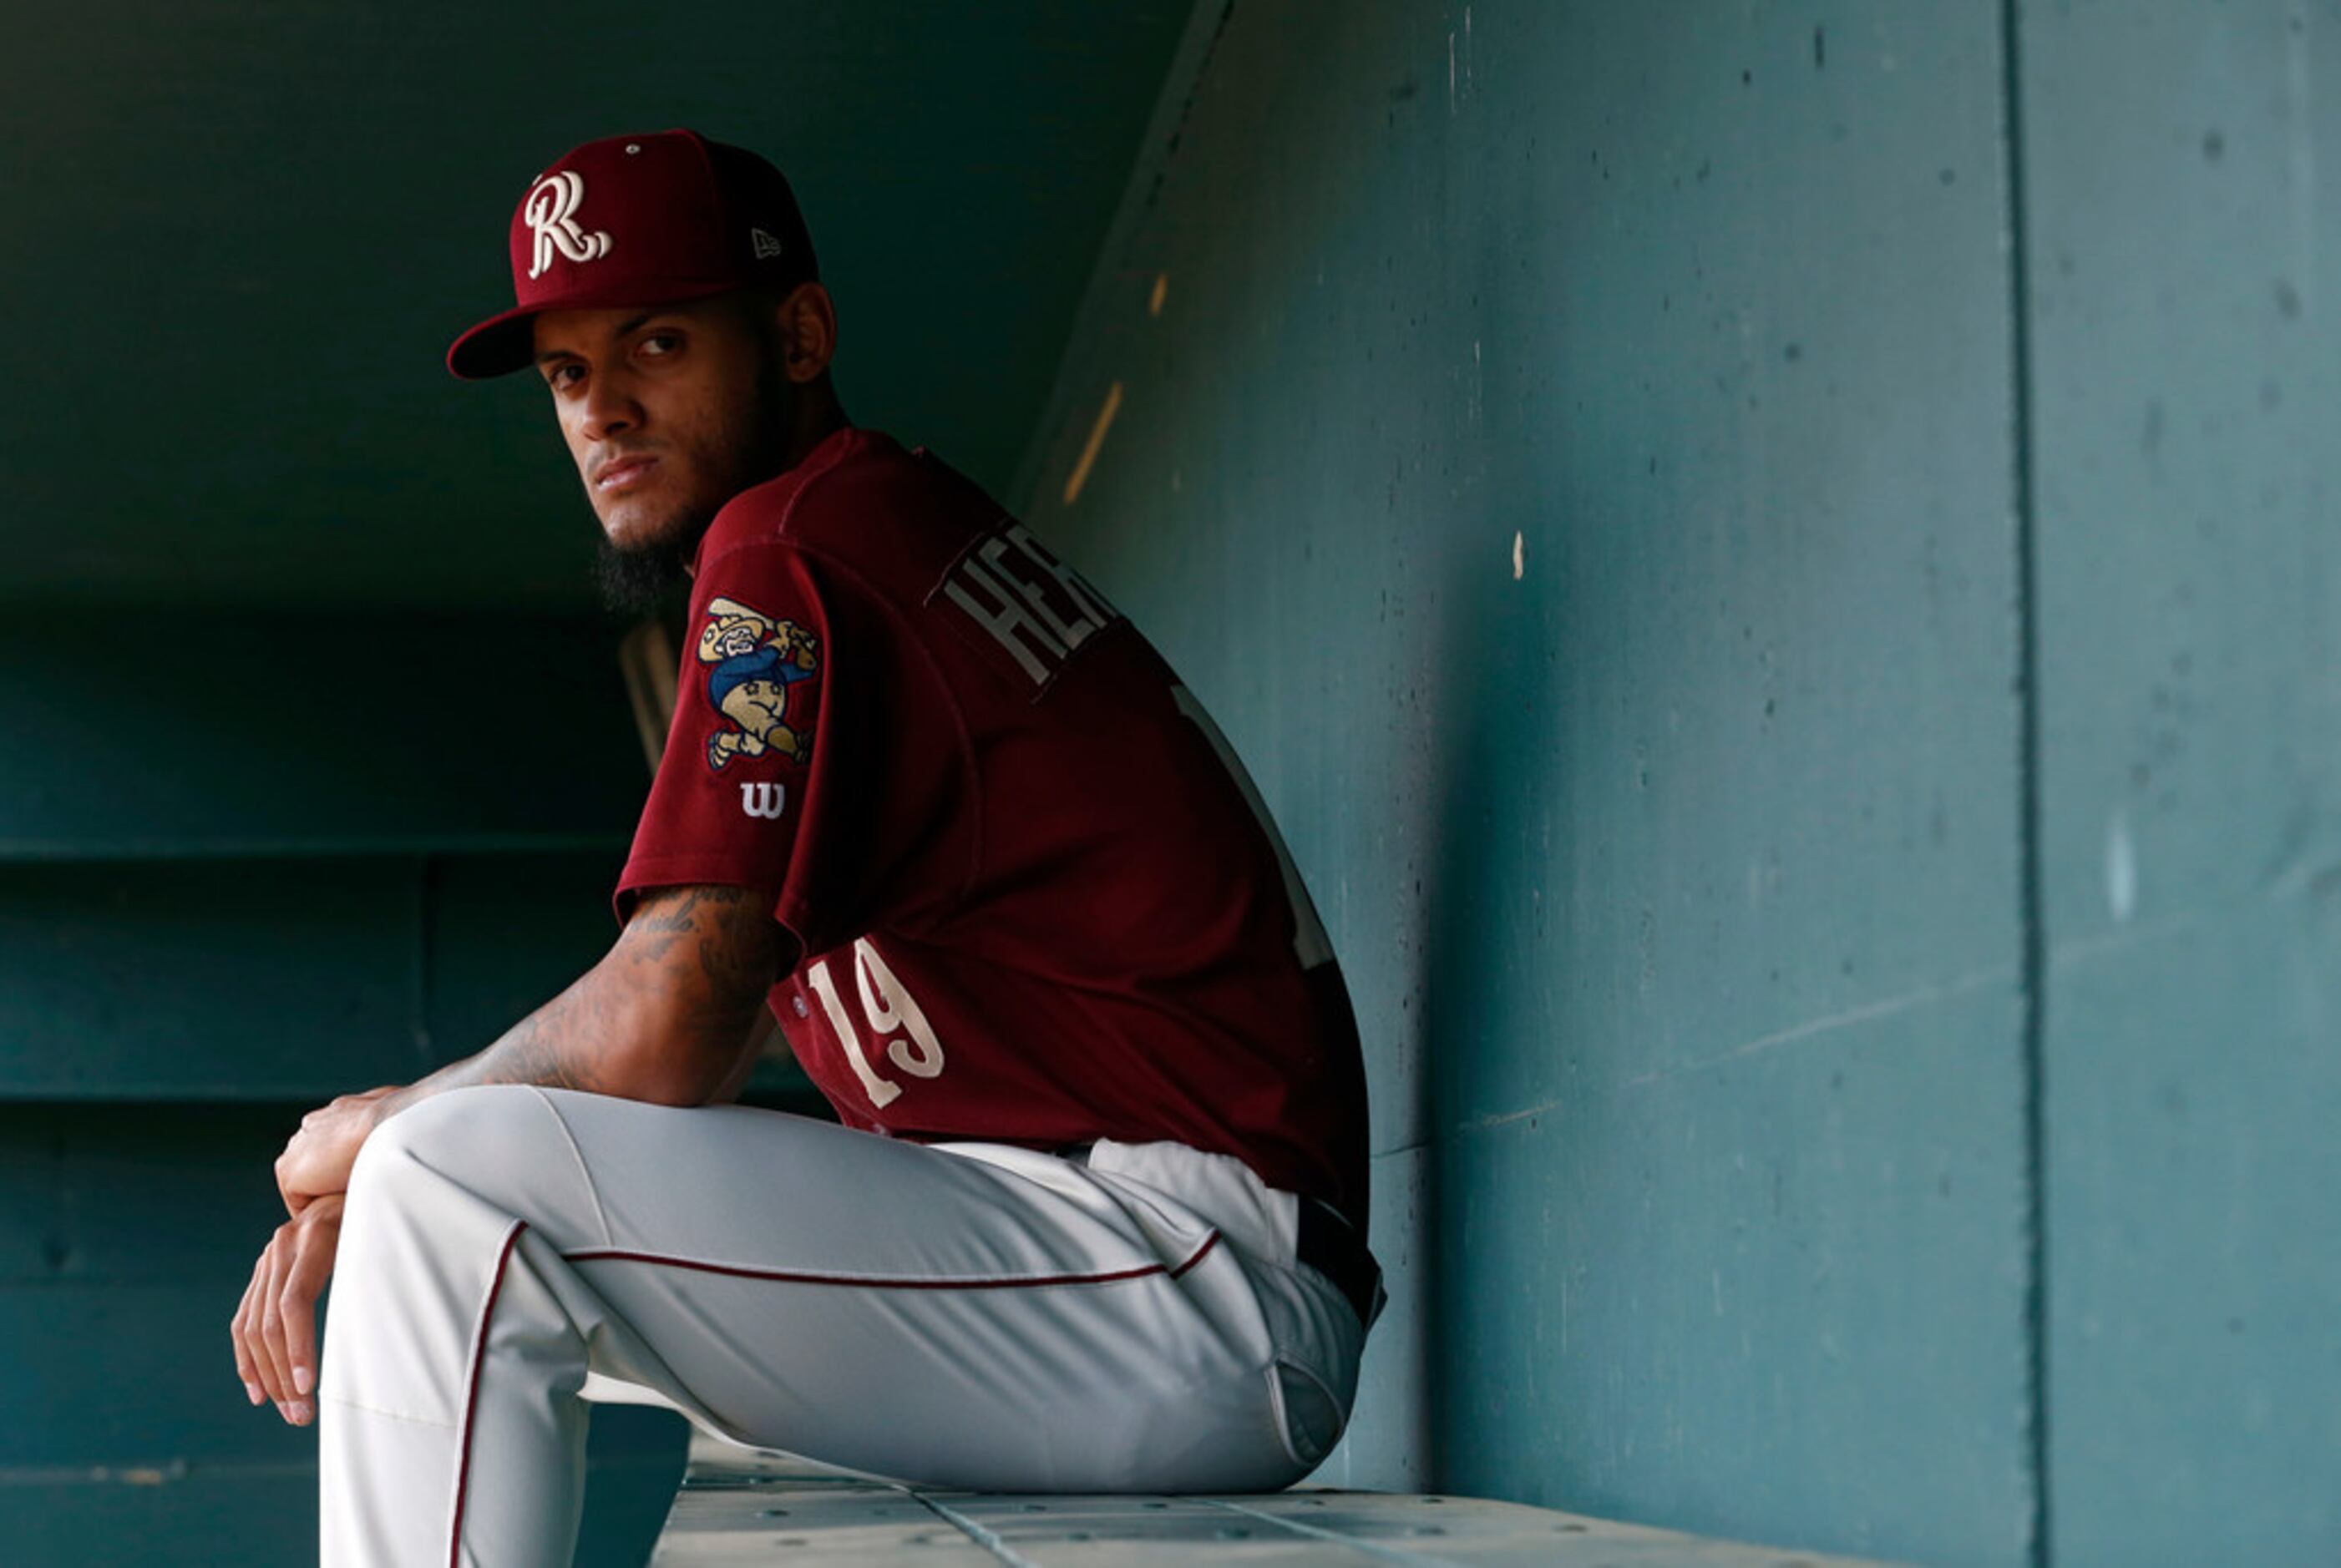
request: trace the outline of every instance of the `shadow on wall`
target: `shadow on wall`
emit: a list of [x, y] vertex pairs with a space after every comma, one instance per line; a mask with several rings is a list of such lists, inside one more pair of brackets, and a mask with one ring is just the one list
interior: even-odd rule
[[1496, 1083], [1543, 1055], [1551, 1020], [1536, 1000], [1546, 993], [1545, 978], [1530, 973], [1544, 945], [1548, 901], [1540, 883], [1552, 861], [1549, 828], [1569, 789], [1566, 761], [1552, 755], [1551, 739], [1561, 731], [1553, 707], [1559, 648], [1549, 622], [1554, 592], [1522, 591], [1526, 562], [1516, 554], [1514, 574], [1491, 571], [1477, 553], [1450, 551], [1439, 599], [1431, 686], [1439, 694], [1439, 748], [1430, 791], [1430, 869], [1420, 897], [1425, 939], [1423, 1070], [1415, 1078], [1417, 1120], [1428, 1143], [1420, 1199], [1425, 1226], [1420, 1274], [1425, 1470], [1437, 1485], [1452, 1473], [1449, 1434], [1481, 1416], [1488, 1368], [1475, 1368], [1476, 1331], [1489, 1315], [1542, 1314], [1540, 1260], [1494, 1253], [1474, 1222], [1506, 1196], [1472, 1180], [1466, 1141], [1493, 1131], [1534, 1136], [1535, 1113], [1488, 1116], [1482, 1107], [1507, 1103]]

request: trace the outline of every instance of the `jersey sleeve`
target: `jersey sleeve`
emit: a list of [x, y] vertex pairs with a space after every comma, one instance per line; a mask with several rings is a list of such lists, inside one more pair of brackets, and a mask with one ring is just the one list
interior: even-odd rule
[[694, 585], [681, 656], [675, 715], [614, 900], [622, 922], [645, 888], [704, 884], [757, 888], [772, 895], [773, 917], [816, 955], [879, 926], [935, 918], [965, 888], [971, 848], [952, 828], [972, 815], [956, 808], [969, 786], [961, 729], [950, 692], [902, 617], [852, 579], [780, 541], [742, 545], [702, 564]]

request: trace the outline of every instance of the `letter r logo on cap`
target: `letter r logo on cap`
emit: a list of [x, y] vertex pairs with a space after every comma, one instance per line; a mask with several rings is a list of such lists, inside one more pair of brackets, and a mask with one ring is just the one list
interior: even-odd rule
[[580, 264], [610, 253], [613, 238], [605, 232], [585, 233], [572, 216], [583, 201], [583, 181], [574, 171], [562, 171], [543, 177], [532, 190], [523, 205], [523, 217], [533, 233], [533, 263], [527, 275], [534, 280], [549, 267], [555, 249], [568, 259]]

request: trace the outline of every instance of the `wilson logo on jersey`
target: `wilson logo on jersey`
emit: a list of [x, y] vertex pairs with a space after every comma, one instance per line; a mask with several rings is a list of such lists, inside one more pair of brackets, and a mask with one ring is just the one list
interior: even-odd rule
[[1054, 556], [1020, 524], [1011, 523], [1001, 532], [985, 537], [965, 551], [944, 576], [937, 590], [1011, 656], [1037, 688], [1045, 688], [1075, 651], [1096, 633], [1121, 618], [1119, 612], [1079, 574]]
[[748, 817], [776, 819], [783, 814], [786, 799], [785, 784], [768, 781], [742, 782], [740, 787], [742, 809]]
[[707, 739], [707, 764], [719, 773], [735, 758], [758, 758], [772, 752], [802, 763], [809, 759], [810, 726], [790, 721], [793, 691], [818, 673], [817, 640], [795, 622], [775, 620], [734, 600], [719, 596], [709, 603], [697, 648], [698, 660], [708, 669], [705, 690], [710, 706], [723, 722]]
[[583, 198], [583, 181], [574, 171], [563, 171], [545, 176], [530, 191], [522, 213], [533, 233], [533, 244], [529, 278], [535, 279], [550, 266], [555, 251], [573, 263], [586, 263], [610, 253], [613, 238], [605, 232], [586, 233], [573, 216]]

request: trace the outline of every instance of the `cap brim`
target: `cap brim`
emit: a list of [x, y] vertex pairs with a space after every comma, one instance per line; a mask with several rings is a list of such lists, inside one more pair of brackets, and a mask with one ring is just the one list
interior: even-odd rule
[[513, 307], [473, 326], [455, 339], [445, 354], [447, 369], [459, 379], [482, 381], [527, 368], [534, 359], [533, 322], [537, 316], [553, 311], [659, 305], [709, 297], [749, 286], [746, 280], [729, 278], [683, 283], [662, 283], [653, 297], [644, 297], [640, 286], [600, 291], [582, 291], [562, 299]]

